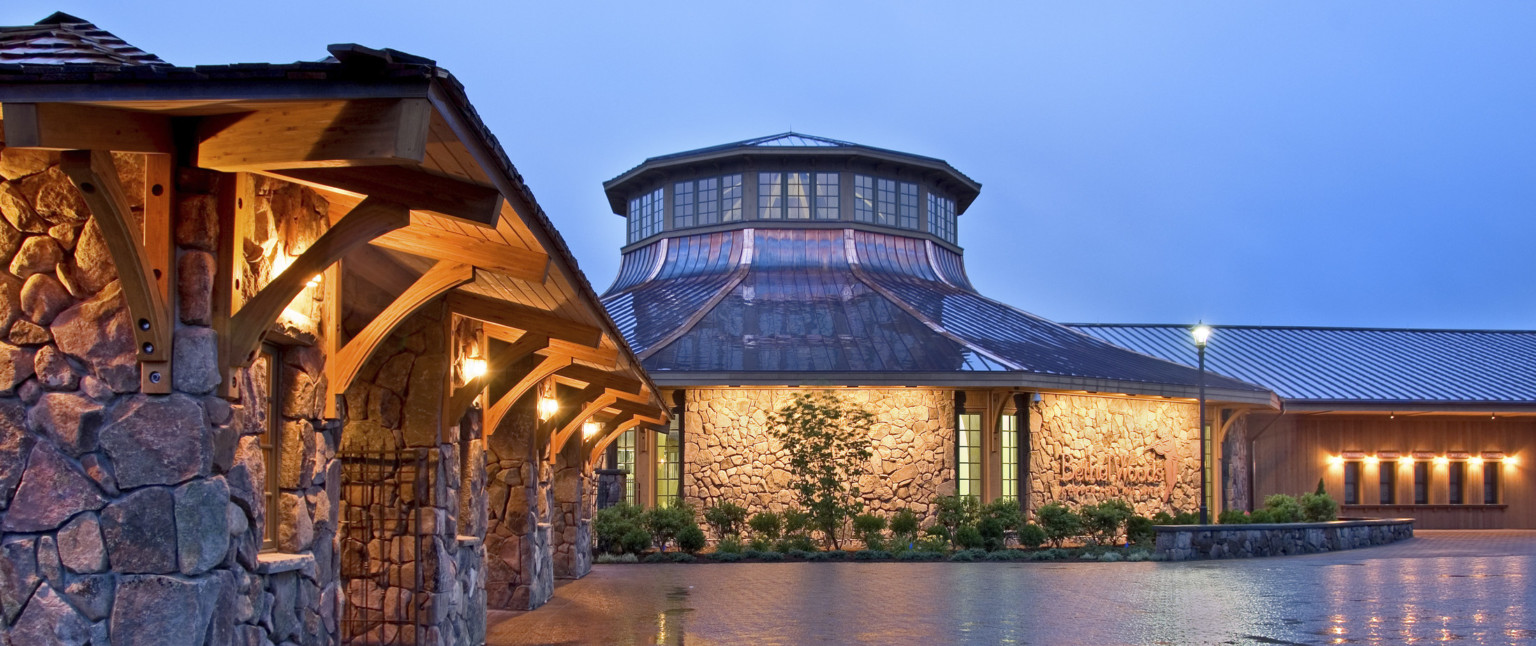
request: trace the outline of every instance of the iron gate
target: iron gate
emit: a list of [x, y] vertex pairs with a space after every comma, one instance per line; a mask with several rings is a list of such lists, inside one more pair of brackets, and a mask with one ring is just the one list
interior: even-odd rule
[[430, 554], [431, 538], [423, 533], [423, 515], [433, 513], [432, 482], [436, 469], [435, 451], [423, 448], [388, 451], [363, 451], [341, 452], [343, 510], [340, 529], [342, 538], [341, 578], [347, 597], [340, 624], [342, 643], [357, 646], [411, 646], [422, 642], [425, 636], [424, 556]]

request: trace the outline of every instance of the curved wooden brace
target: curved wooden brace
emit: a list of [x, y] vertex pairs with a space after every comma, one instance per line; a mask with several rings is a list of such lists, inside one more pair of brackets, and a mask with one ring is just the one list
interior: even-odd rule
[[98, 150], [77, 150], [62, 152], [60, 168], [78, 189], [101, 229], [110, 255], [117, 268], [121, 287], [130, 312], [140, 362], [161, 364], [158, 374], [149, 370], [145, 392], [170, 392], [171, 328], [167, 302], [158, 287], [140, 228], [135, 224], [128, 199], [119, 181], [115, 165], [109, 152]]
[[614, 423], [610, 419], [609, 428], [604, 429], [603, 433], [596, 437], [585, 458], [586, 471], [589, 472], [593, 469], [607, 447], [625, 432], [640, 425], [640, 419], [631, 416], [627, 419]]
[[493, 434], [506, 414], [521, 396], [545, 378], [571, 363], [571, 358], [566, 356], [552, 356], [545, 358], [515, 384], [487, 410], [482, 428], [487, 435]]
[[360, 203], [320, 237], [284, 271], [274, 278], [230, 319], [226, 363], [232, 367], [249, 366], [265, 333], [279, 315], [305, 287], [311, 278], [320, 273], [351, 250], [390, 231], [409, 225], [410, 215], [406, 205], [370, 197]]
[[584, 423], [603, 409], [617, 401], [617, 397], [610, 391], [605, 393], [589, 403], [583, 408], [561, 429], [552, 436], [548, 452], [548, 461], [553, 464], [566, 443], [573, 435], [577, 433]]
[[[432, 266], [350, 340], [326, 365], [329, 381], [329, 393], [339, 397], [349, 388], [362, 366], [384, 340], [410, 315], [440, 295], [474, 279], [474, 266], [456, 262], [440, 261]], [[327, 397], [326, 417], [334, 417], [336, 406], [334, 397]]]

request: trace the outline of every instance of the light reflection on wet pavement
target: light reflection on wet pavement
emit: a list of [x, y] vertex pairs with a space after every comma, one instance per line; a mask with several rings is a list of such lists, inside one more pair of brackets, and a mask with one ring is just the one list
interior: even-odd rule
[[597, 566], [589, 577], [560, 587], [553, 602], [534, 612], [492, 614], [488, 645], [527, 644], [1174, 644], [1536, 644], [1536, 620], [1528, 606], [1536, 601], [1536, 532], [1419, 532], [1418, 538], [1396, 545], [1309, 556], [1188, 563], [813, 563]]

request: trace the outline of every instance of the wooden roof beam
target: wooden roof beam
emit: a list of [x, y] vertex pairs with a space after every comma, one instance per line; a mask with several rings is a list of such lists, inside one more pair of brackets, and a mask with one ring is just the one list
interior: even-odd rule
[[405, 166], [382, 166], [285, 169], [267, 171], [272, 175], [303, 184], [387, 199], [408, 205], [414, 210], [424, 211], [462, 221], [477, 226], [494, 227], [499, 220], [502, 198], [497, 190], [482, 185]]
[[8, 147], [60, 150], [94, 150], [124, 152], [169, 154], [175, 151], [169, 117], [162, 115], [111, 108], [61, 103], [7, 103], [3, 104], [4, 141]]
[[432, 108], [429, 100], [418, 98], [325, 101], [202, 118], [196, 127], [197, 166], [225, 172], [421, 163], [424, 159]]
[[543, 310], [462, 291], [456, 291], [449, 294], [448, 301], [451, 310], [460, 315], [491, 323], [582, 345], [597, 347], [604, 335], [599, 328], [562, 318]]
[[643, 404], [652, 404], [652, 398], [649, 391], [641, 381], [579, 364], [573, 364], [559, 371], [558, 375], [593, 385], [600, 385], [623, 394], [621, 398]]
[[553, 463], [562, 449], [572, 436], [576, 434], [587, 421], [600, 411], [618, 400], [614, 391], [604, 389], [603, 394], [585, 404], [551, 439], [548, 451], [548, 460]]
[[545, 253], [495, 243], [466, 235], [424, 226], [411, 226], [380, 237], [374, 244], [392, 250], [444, 260], [462, 262], [517, 279], [537, 284], [543, 284], [548, 276], [549, 258]]
[[410, 315], [445, 292], [473, 280], [473, 267], [464, 264], [440, 261], [431, 268], [395, 299], [326, 364], [329, 381], [329, 392], [332, 396], [326, 398], [326, 418], [334, 417], [336, 412], [336, 397], [345, 393], [366, 361], [383, 341]]
[[[618, 352], [616, 348], [596, 347], [574, 343], [560, 339], [547, 339], [548, 343], [543, 353], [547, 355], [562, 354], [580, 360], [604, 366], [615, 366], [618, 360]], [[528, 334], [520, 330], [492, 323], [484, 323], [487, 335], [491, 338], [513, 343]]]
[[231, 317], [228, 329], [226, 363], [233, 368], [247, 366], [254, 358], [264, 333], [282, 311], [304, 288], [312, 277], [320, 273], [353, 249], [388, 231], [405, 226], [409, 223], [409, 212], [404, 205], [374, 198], [367, 198], [322, 235], [284, 271], [274, 278]]

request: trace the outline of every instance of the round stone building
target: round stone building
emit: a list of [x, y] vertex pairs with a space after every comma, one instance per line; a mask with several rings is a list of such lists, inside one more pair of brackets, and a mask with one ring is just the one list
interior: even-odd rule
[[[871, 509], [889, 512], [905, 506], [927, 514], [934, 496], [955, 493], [982, 499], [1015, 498], [1029, 511], [1050, 500], [1079, 505], [1119, 496], [1145, 514], [1199, 507], [1198, 370], [1126, 349], [978, 294], [966, 275], [957, 222], [979, 195], [980, 184], [940, 159], [791, 133], [651, 158], [604, 184], [613, 212], [625, 218], [628, 235], [618, 276], [601, 300], [674, 411], [670, 430], [620, 435], [608, 449], [607, 465], [632, 473], [626, 495], [637, 504], [661, 504], [680, 497], [701, 507], [729, 500], [755, 511], [781, 510], [793, 502], [780, 449], [768, 434], [767, 416], [801, 391], [827, 389], [864, 407], [875, 416], [873, 464], [860, 487]], [[1210, 508], [1246, 492], [1223, 491], [1221, 475], [1247, 463], [1226, 457], [1221, 445], [1223, 422], [1239, 410], [1272, 406], [1270, 391], [1238, 380], [1206, 374], [1212, 433]]]

